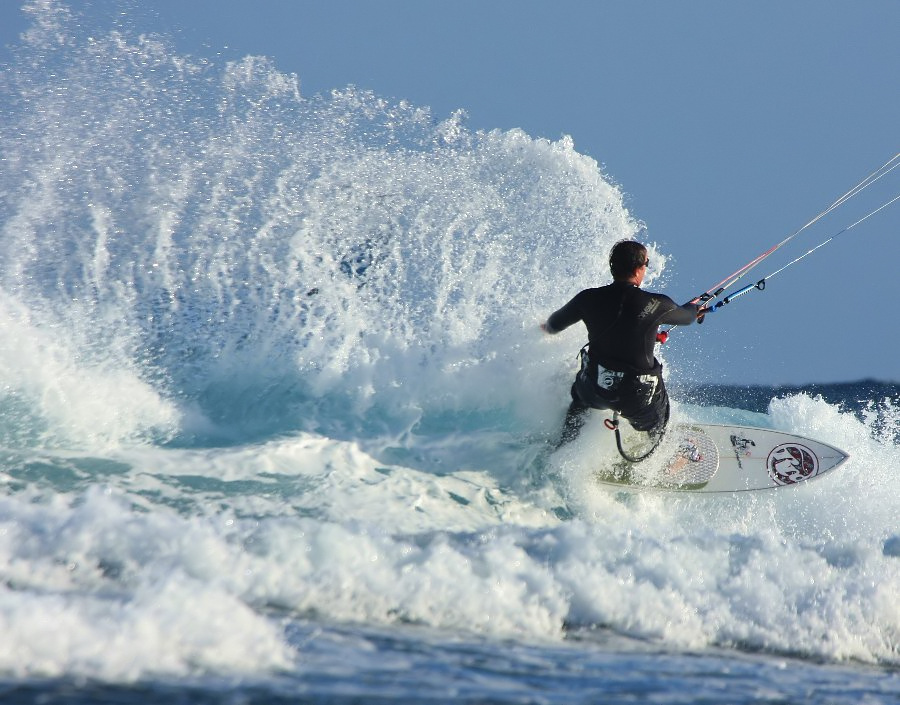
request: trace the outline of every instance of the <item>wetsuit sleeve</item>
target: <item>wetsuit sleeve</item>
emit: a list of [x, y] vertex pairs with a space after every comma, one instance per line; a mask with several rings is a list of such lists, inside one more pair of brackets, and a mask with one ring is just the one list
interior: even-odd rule
[[582, 310], [580, 304], [580, 293], [561, 308], [551, 314], [547, 320], [545, 330], [549, 333], [553, 334], [561, 332], [570, 326], [582, 320]]
[[697, 320], [697, 314], [701, 306], [700, 304], [695, 304], [689, 303], [681, 306], [676, 306], [671, 310], [665, 314], [660, 323], [670, 324], [682, 326], [690, 324]]

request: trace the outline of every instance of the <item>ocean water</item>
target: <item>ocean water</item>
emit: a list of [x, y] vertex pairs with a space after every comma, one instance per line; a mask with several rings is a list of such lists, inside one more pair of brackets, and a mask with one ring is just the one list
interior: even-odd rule
[[[591, 439], [604, 432], [599, 414], [566, 453], [552, 453], [580, 340], [541, 337], [536, 324], [572, 293], [572, 282], [594, 282], [614, 241], [641, 233], [615, 184], [568, 140], [547, 141], [516, 131], [471, 132], [462, 113], [443, 117], [351, 87], [312, 97], [265, 56], [227, 63], [178, 54], [165, 38], [78, 17], [61, 3], [36, 2], [32, 25], [0, 76], [0, 694], [2, 702], [83, 703], [475, 702], [484, 703], [900, 703], [900, 387], [870, 381], [816, 388], [701, 388], [682, 370], [672, 369], [675, 419], [764, 426], [815, 437], [851, 454], [843, 468], [805, 486], [730, 496], [608, 491], [592, 483]], [[651, 244], [652, 288], [666, 286], [666, 254]]]

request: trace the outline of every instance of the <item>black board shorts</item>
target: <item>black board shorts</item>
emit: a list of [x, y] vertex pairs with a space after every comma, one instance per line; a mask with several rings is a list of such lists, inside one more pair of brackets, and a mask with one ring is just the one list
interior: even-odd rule
[[613, 410], [629, 421], [635, 430], [648, 432], [665, 426], [669, 417], [669, 401], [667, 392], [661, 375], [638, 375], [627, 373], [613, 373], [613, 381], [607, 376], [604, 387], [597, 384], [595, 374], [602, 378], [604, 370], [594, 373], [591, 365], [583, 364], [571, 389], [572, 400], [581, 406], [604, 410]]

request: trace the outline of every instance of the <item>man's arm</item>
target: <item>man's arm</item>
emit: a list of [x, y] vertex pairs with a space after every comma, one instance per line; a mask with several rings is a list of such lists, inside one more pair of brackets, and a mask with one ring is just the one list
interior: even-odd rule
[[663, 317], [660, 323], [676, 325], [682, 326], [691, 324], [702, 316], [701, 312], [702, 308], [701, 304], [688, 303], [681, 306], [676, 306]]
[[541, 324], [541, 328], [545, 333], [552, 334], [558, 333], [582, 319], [576, 296], [561, 308], [553, 313], [545, 322]]

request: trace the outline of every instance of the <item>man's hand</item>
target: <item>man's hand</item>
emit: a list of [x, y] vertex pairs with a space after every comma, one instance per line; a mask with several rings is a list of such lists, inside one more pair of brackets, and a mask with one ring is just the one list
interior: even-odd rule
[[706, 314], [712, 310], [704, 306], [699, 304], [697, 312], [697, 320], [698, 324], [702, 323], [704, 319]]

